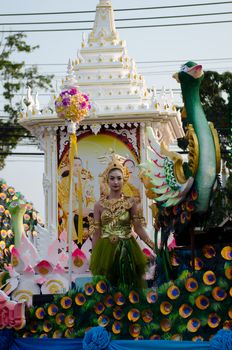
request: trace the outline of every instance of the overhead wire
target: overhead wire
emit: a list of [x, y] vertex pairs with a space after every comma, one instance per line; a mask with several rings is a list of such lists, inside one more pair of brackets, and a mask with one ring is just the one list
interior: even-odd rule
[[[127, 26], [122, 26], [116, 28], [118, 29], [134, 29], [151, 28], [172, 27], [182, 26], [201, 25], [221, 24], [230, 23], [232, 22], [232, 20], [223, 20], [219, 21], [214, 21], [194, 22], [177, 23], [165, 24], [161, 24], [153, 25], [155, 24], [147, 25]], [[89, 31], [93, 29], [91, 28], [58, 28], [54, 29], [34, 29], [26, 30], [28, 29], [7, 30], [0, 30], [0, 33], [20, 33], [51, 32], [60, 32], [81, 31]]]
[[[197, 17], [221, 15], [225, 15], [232, 14], [232, 12], [218, 12], [210, 13], [192, 14], [178, 15], [166, 16], [146, 17], [121, 18], [115, 19], [115, 22], [120, 21], [132, 21], [155, 20], [180, 18]], [[14, 26], [15, 25], [34, 25], [61, 24], [68, 24], [89, 23], [94, 23], [94, 20], [73, 20], [69, 21], [56, 21], [36, 22], [20, 22], [12, 23], [8, 22], [4, 23], [1, 23], [2, 27], [4, 25]]]
[[[212, 2], [204, 3], [190, 4], [170, 5], [150, 7], [144, 7], [128, 8], [114, 9], [114, 12], [133, 11], [139, 11], [164, 9], [173, 8], [181, 8], [190, 7], [205, 6], [224, 5], [232, 3], [232, 1], [222, 1], [218, 2]], [[37, 15], [35, 16], [48, 15], [56, 15], [73, 14], [94, 13], [97, 11], [95, 10], [82, 10], [80, 11], [67, 11], [47, 12], [40, 12], [20, 13], [6, 13], [0, 14], [0, 16], [32, 16]]]
[[[185, 60], [183, 59], [174, 59], [172, 60], [161, 60], [143, 61], [138, 61], [135, 63], [140, 64], [156, 64], [163, 63], [161, 64], [171, 63], [175, 64], [176, 63], [181, 63]], [[217, 58], [194, 58], [194, 60], [203, 62], [212, 61], [223, 61], [232, 60], [232, 57], [221, 57]], [[25, 64], [25, 66], [31, 66], [35, 65], [40, 66], [66, 66], [67, 68], [67, 63], [32, 63], [30, 64]]]
[[32, 156], [36, 155], [40, 156], [45, 154], [44, 153], [28, 152], [11, 152], [13, 153], [9, 152], [1, 152], [0, 150], [0, 155], [25, 155], [29, 156], [34, 155]]
[[[38, 157], [44, 156], [44, 153], [28, 152], [1, 152], [0, 150], [0, 157], [1, 155], [12, 156], [40, 156]], [[221, 153], [226, 154], [230, 154], [230, 150], [223, 150], [225, 149], [221, 150]], [[186, 154], [189, 152], [185, 151], [178, 151], [178, 153], [182, 154]], [[27, 161], [35, 162], [34, 161], [33, 159], [28, 159]], [[42, 158], [40, 160], [41, 162], [44, 159]], [[38, 158], [37, 161], [39, 161], [39, 160]], [[218, 128], [217, 130], [219, 130]], [[15, 161], [17, 161], [16, 159]]]

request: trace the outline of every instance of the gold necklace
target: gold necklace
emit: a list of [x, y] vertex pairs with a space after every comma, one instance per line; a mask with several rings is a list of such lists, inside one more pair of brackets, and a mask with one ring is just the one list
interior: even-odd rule
[[103, 197], [100, 201], [101, 206], [105, 209], [111, 213], [115, 216], [126, 210], [130, 209], [132, 207], [134, 200], [133, 202], [133, 198], [125, 198], [123, 194], [120, 198], [115, 198], [109, 199], [105, 197]]

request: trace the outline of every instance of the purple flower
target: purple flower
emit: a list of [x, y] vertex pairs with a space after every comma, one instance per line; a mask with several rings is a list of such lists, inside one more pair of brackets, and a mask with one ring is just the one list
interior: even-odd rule
[[86, 104], [87, 106], [86, 102], [82, 102], [80, 105], [82, 109], [86, 108]]
[[88, 105], [88, 109], [90, 110], [91, 109], [91, 105], [89, 103]]
[[64, 90], [64, 91], [60, 93], [61, 98], [62, 97], [66, 95], [67, 93], [68, 95], [68, 90]]
[[88, 96], [85, 94], [83, 94], [83, 96], [87, 102], [89, 100]]
[[70, 104], [70, 98], [65, 98], [62, 100], [62, 104], [65, 106], [71, 105]]
[[75, 88], [73, 88], [68, 91], [69, 95], [73, 95], [77, 94], [77, 89]]

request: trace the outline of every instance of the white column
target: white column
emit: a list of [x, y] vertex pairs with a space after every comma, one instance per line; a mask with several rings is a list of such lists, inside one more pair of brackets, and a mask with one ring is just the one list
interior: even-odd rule
[[[152, 211], [150, 207], [151, 202], [146, 196], [145, 192], [145, 188], [143, 185], [142, 196], [143, 212], [145, 219], [147, 223], [147, 231], [153, 240], [154, 232], [153, 222]], [[141, 143], [140, 147], [141, 151], [141, 163], [145, 162], [147, 159], [147, 151], [146, 153], [147, 145], [147, 140], [145, 132], [146, 128], [146, 124], [142, 123], [140, 125], [140, 137]]]
[[44, 168], [43, 185], [45, 197], [45, 223], [51, 238], [56, 239], [58, 235], [58, 207], [57, 184], [57, 141], [56, 128], [49, 127], [45, 130], [44, 137], [44, 149], [45, 155], [44, 162]]

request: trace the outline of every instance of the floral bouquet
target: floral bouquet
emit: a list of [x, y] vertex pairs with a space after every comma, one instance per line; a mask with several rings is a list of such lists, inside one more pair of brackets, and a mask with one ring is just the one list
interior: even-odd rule
[[86, 117], [91, 107], [88, 96], [79, 91], [77, 88], [71, 88], [61, 92], [58, 98], [56, 99], [55, 104], [55, 108], [58, 116], [65, 119], [69, 119], [77, 123], [79, 122]]

